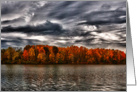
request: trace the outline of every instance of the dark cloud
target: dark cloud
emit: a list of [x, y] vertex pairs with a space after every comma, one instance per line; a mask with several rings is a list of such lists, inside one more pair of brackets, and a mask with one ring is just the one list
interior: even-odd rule
[[124, 19], [120, 20], [122, 19], [116, 19], [118, 20], [112, 19], [114, 20], [106, 20], [94, 21], [90, 21], [79, 23], [77, 24], [80, 25], [84, 24], [89, 25], [106, 25], [115, 23], [119, 24], [124, 23], [126, 23], [126, 20]]
[[106, 10], [108, 10], [112, 7], [111, 6], [107, 4], [103, 4], [101, 7], [101, 9]]
[[[35, 26], [29, 26], [31, 25], [19, 27], [13, 27], [9, 26], [2, 28], [1, 32], [19, 32], [31, 34], [37, 34], [50, 35], [48, 34], [53, 35], [59, 35], [65, 32], [65, 31], [62, 27], [62, 26], [56, 23], [52, 23], [49, 21], [46, 22], [46, 23]], [[8, 23], [10, 21], [4, 21], [4, 23]]]
[[[52, 17], [58, 19], [72, 19], [74, 17], [79, 17], [83, 15], [81, 14], [83, 14], [88, 10], [86, 9], [90, 6], [91, 8], [92, 6], [93, 5], [97, 2], [93, 1], [95, 2], [90, 1], [92, 2], [83, 1], [85, 2], [81, 1], [78, 2], [74, 1], [70, 1], [72, 2], [68, 1], [66, 2], [60, 2], [53, 8], [51, 10], [47, 15], [48, 17]], [[83, 7], [80, 7], [84, 5], [87, 5]]]
[[87, 21], [85, 22], [78, 23], [78, 25], [86, 24], [87, 25], [104, 25], [117, 24], [126, 23], [126, 17], [122, 18], [119, 17], [124, 16], [126, 15], [126, 11], [100, 11], [98, 12], [92, 12], [91, 14], [87, 15], [87, 18], [86, 16]]
[[23, 22], [21, 23], [25, 22], [23, 18], [16, 18], [18, 19], [9, 20], [5, 20], [0, 23], [3, 25], [8, 25], [16, 23]]
[[[2, 48], [8, 48], [9, 46], [16, 47], [24, 47], [25, 45], [23, 44], [28, 44], [32, 45], [36, 44], [40, 44], [42, 43], [38, 40], [22, 39], [14, 39], [10, 40], [4, 40], [0, 41], [2, 42]], [[49, 44], [47, 43], [45, 42], [45, 44]]]
[[1, 5], [1, 36], [2, 48], [5, 48], [9, 46], [19, 46], [23, 47], [28, 44], [44, 44], [62, 46], [71, 46], [69, 45], [85, 46], [89, 48], [113, 48], [120, 49], [125, 51], [126, 45], [126, 2], [124, 1], [69, 1], [4, 1]]
[[87, 38], [89, 39], [78, 40], [74, 41], [77, 43], [81, 42], [85, 43], [89, 43], [93, 41], [95, 38]]

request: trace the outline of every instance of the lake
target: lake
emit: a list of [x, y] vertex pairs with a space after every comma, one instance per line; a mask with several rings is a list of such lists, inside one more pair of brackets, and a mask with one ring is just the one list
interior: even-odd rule
[[7, 90], [6, 91], [10, 90], [11, 91], [28, 91], [32, 90], [45, 91], [79, 91], [77, 90], [82, 91], [125, 91], [126, 89], [126, 65], [1, 65], [1, 90], [3, 91]]

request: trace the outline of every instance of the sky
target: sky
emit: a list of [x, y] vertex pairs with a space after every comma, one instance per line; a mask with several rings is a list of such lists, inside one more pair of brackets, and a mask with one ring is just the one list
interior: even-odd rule
[[93, 48], [120, 49], [118, 50], [126, 51], [126, 1], [3, 1], [1, 4], [1, 46], [2, 48], [6, 48], [10, 46], [15, 47], [22, 47], [22, 48], [27, 45], [41, 45], [39, 44], [46, 45], [64, 47], [73, 45], [78, 46], [83, 46], [89, 48]]

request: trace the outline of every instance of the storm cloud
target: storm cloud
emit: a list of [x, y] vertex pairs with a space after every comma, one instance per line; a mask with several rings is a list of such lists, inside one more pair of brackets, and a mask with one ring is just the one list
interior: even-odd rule
[[48, 45], [54, 45], [64, 47], [72, 45], [80, 46], [84, 46], [88, 48], [104, 48], [119, 49], [125, 51], [126, 47], [126, 1], [5, 1], [1, 3], [1, 40], [2, 48], [6, 48], [10, 46], [17, 47], [15, 46], [23, 47], [28, 44], [33, 45], [41, 44]]

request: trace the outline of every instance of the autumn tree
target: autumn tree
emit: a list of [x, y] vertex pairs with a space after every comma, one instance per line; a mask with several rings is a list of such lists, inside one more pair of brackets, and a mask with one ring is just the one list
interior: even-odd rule
[[24, 50], [23, 55], [24, 60], [27, 61], [29, 60], [29, 54], [27, 50]]
[[6, 50], [4, 49], [2, 49], [1, 52], [1, 61], [5, 61], [6, 60], [6, 56], [4, 55]]
[[81, 46], [79, 50], [80, 50], [79, 57], [80, 62], [84, 63], [85, 62], [87, 61], [86, 58], [87, 49], [86, 48]]
[[15, 52], [13, 55], [12, 59], [13, 61], [18, 60], [20, 56], [19, 52]]
[[32, 64], [67, 64], [126, 64], [126, 55], [123, 51], [111, 49], [105, 49], [101, 48], [89, 49], [85, 47], [81, 46], [82, 47], [75, 46], [61, 47], [52, 46], [44, 45], [26, 45], [24, 48], [23, 52], [22, 49], [14, 48], [10, 47], [6, 49], [1, 49], [1, 58], [2, 64], [6, 64], [9, 63], [9, 64], [13, 63]]
[[51, 63], [55, 63], [55, 55], [52, 53], [51, 52], [49, 56], [50, 62]]
[[32, 47], [30, 45], [26, 45], [24, 48], [24, 50], [28, 50], [27, 51]]
[[15, 51], [19, 53], [19, 59], [22, 59], [22, 56], [23, 52], [21, 48], [20, 48]]
[[6, 50], [5, 54], [6, 53], [8, 60], [12, 61], [12, 57], [14, 56], [15, 51], [16, 50], [11, 47], [10, 47]]
[[55, 62], [56, 60], [56, 56], [58, 52], [58, 48], [55, 46], [53, 46], [52, 50], [55, 56]]
[[37, 61], [37, 57], [39, 53], [38, 52], [37, 46], [34, 46], [35, 57], [35, 61]]
[[49, 56], [50, 52], [48, 47], [44, 47], [46, 57], [46, 61], [49, 62]]
[[35, 51], [33, 47], [32, 46], [29, 50], [29, 57], [30, 61], [34, 61], [35, 59]]
[[46, 60], [46, 58], [45, 53], [39, 53], [37, 57], [38, 58], [38, 62], [44, 64]]

